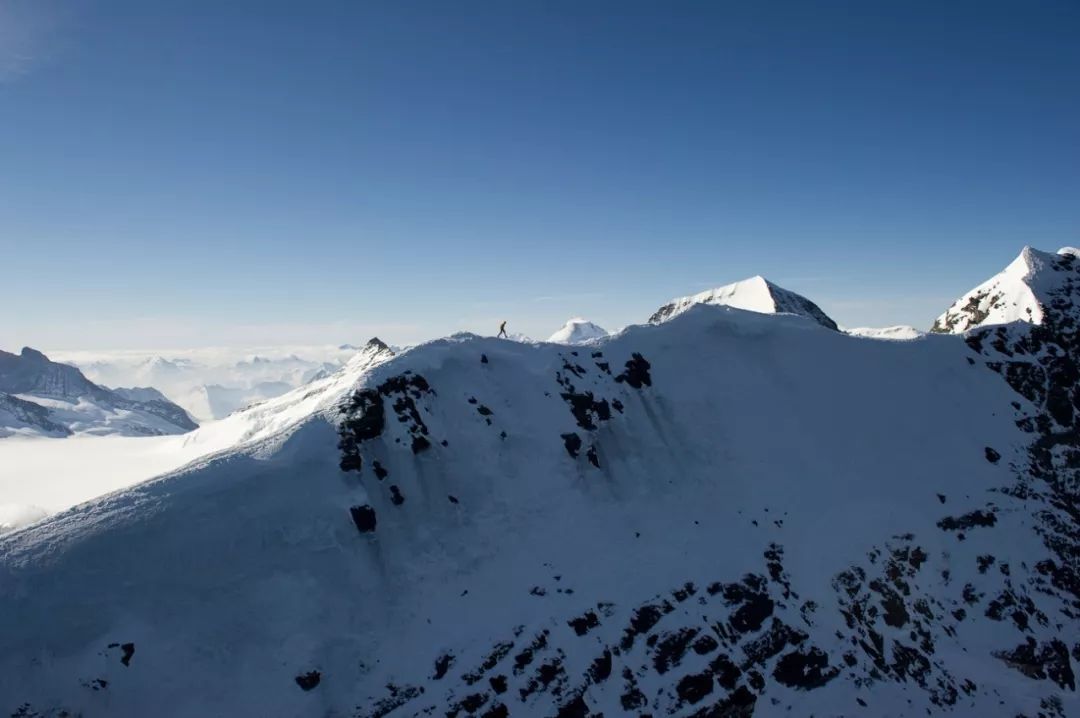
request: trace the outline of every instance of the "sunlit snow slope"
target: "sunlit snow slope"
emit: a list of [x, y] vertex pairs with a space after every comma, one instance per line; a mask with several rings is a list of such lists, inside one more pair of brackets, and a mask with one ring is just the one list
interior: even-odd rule
[[1003, 324], [1018, 321], [1041, 323], [1044, 317], [1046, 297], [1058, 287], [1060, 275], [1053, 267], [1059, 257], [1080, 255], [1080, 250], [1068, 247], [1060, 250], [1056, 255], [1025, 247], [1019, 256], [1001, 272], [964, 295], [936, 320], [931, 331], [941, 333], [959, 333], [975, 327]]

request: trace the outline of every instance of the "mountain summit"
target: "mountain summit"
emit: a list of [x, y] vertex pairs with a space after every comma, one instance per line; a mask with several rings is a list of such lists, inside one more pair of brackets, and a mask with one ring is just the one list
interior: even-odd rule
[[697, 304], [722, 305], [766, 314], [785, 313], [802, 315], [832, 330], [838, 330], [837, 324], [809, 299], [778, 286], [759, 275], [744, 280], [689, 296], [674, 299], [656, 311], [649, 319], [650, 323], [655, 324], [669, 320]]
[[1080, 250], [1071, 247], [1061, 248], [1056, 255], [1025, 247], [1019, 256], [1001, 272], [964, 295], [936, 320], [931, 329], [935, 333], [960, 333], [978, 327], [1022, 321], [1038, 324], [1042, 323], [1050, 296], [1071, 276], [1071, 271], [1061, 269], [1061, 258], [1079, 256]]

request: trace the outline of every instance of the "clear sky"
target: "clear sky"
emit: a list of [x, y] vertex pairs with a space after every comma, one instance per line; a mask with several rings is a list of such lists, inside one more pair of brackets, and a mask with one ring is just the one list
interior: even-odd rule
[[465, 329], [492, 334], [503, 317], [514, 330], [542, 338], [579, 313], [611, 328], [643, 321], [667, 299], [759, 273], [816, 301], [844, 326], [910, 323], [925, 328], [955, 297], [1005, 266], [1026, 243], [1048, 251], [1080, 240], [1080, 4], [1072, 0], [875, 2], [344, 1], [0, 0], [0, 348], [140, 348], [317, 342], [412, 341]]

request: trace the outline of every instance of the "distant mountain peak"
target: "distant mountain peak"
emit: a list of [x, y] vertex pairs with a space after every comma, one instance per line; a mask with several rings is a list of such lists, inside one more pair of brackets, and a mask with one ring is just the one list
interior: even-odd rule
[[609, 332], [598, 325], [581, 317], [576, 317], [569, 320], [557, 331], [549, 337], [548, 341], [552, 343], [571, 344], [577, 344], [602, 338], [608, 336]]
[[21, 359], [38, 362], [47, 362], [49, 361], [45, 354], [37, 350], [27, 346], [26, 346], [21, 349], [20, 354]]
[[832, 330], [838, 330], [837, 324], [814, 303], [801, 295], [781, 287], [759, 275], [689, 296], [674, 299], [659, 309], [650, 317], [649, 322], [655, 324], [667, 321], [697, 304], [722, 305], [766, 314], [787, 313], [802, 315]]
[[364, 348], [379, 351], [392, 351], [387, 344], [377, 337], [373, 337], [366, 343]]
[[183, 433], [198, 427], [183, 409], [150, 388], [113, 390], [92, 382], [76, 367], [51, 361], [44, 353], [25, 346], [18, 355], [0, 351], [0, 391], [10, 397], [6, 402], [7, 409], [0, 417], [0, 437], [18, 430], [60, 437], [74, 432], [149, 435]]
[[1025, 246], [1017, 257], [999, 273], [963, 295], [935, 321], [930, 331], [936, 333], [961, 333], [982, 326], [1005, 324], [1021, 321], [1038, 325], [1042, 323], [1050, 298], [1064, 281], [1071, 281], [1071, 265], [1075, 257], [1080, 256], [1080, 250], [1067, 246], [1052, 254]]

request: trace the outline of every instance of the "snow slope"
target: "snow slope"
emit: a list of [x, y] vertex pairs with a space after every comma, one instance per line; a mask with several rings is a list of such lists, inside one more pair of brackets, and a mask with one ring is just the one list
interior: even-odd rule
[[1070, 540], [1047, 540], [1070, 521], [1053, 457], [1042, 459], [1038, 476], [1025, 469], [1048, 445], [1023, 422], [1043, 414], [1047, 402], [1020, 394], [967, 339], [934, 335], [917, 342], [873, 342], [829, 330], [801, 316], [765, 316], [724, 306], [696, 306], [657, 326], [635, 327], [586, 347], [529, 345], [465, 335], [429, 343], [392, 358], [375, 348], [366, 361], [244, 413], [245, 422], [193, 432], [186, 440], [228, 448], [180, 470], [0, 538], [0, 708], [26, 715], [160, 715], [361, 716], [812, 715], [1067, 715], [1078, 710], [1071, 652], [1079, 652]]
[[305, 386], [303, 390], [269, 400], [183, 435], [131, 438], [77, 436], [63, 442], [46, 442], [30, 438], [10, 439], [0, 446], [0, 534], [84, 502], [176, 469], [208, 455], [284, 434], [312, 413], [334, 403], [361, 374], [372, 366], [391, 357], [393, 353], [380, 341], [372, 340], [340, 371]]
[[562, 344], [579, 344], [606, 337], [609, 333], [601, 327], [583, 318], [571, 318], [561, 328], [549, 337], [548, 342]]
[[157, 395], [148, 395], [146, 389], [136, 391], [137, 396], [127, 390], [113, 391], [90, 381], [75, 367], [51, 361], [42, 353], [27, 347], [18, 355], [0, 351], [0, 437], [17, 434], [55, 437], [76, 434], [144, 436], [181, 433], [198, 427], [180, 407]]
[[754, 277], [693, 295], [674, 299], [656, 311], [649, 319], [649, 323], [659, 323], [670, 319], [697, 304], [724, 305], [755, 312], [770, 314], [775, 313], [790, 313], [805, 316], [830, 329], [837, 330], [837, 325], [817, 305], [802, 296], [773, 284], [761, 276]]
[[1001, 272], [964, 295], [935, 321], [931, 331], [938, 333], [960, 333], [976, 327], [1023, 321], [1038, 324], [1043, 321], [1047, 293], [1055, 291], [1063, 275], [1054, 269], [1056, 258], [1060, 256], [1077, 256], [1080, 251], [1070, 247], [1062, 248], [1056, 255], [1025, 247], [1020, 255]]

